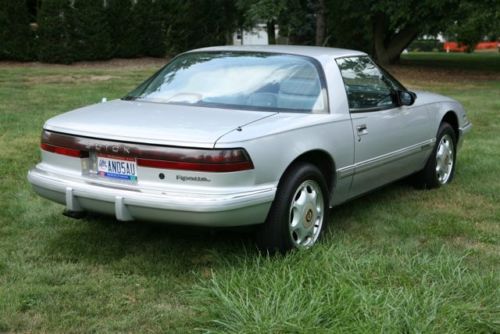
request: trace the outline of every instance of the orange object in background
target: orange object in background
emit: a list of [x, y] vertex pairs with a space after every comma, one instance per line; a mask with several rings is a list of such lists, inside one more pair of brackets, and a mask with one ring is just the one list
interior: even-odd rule
[[481, 42], [476, 45], [475, 50], [479, 50], [496, 49], [499, 45], [500, 43], [498, 42], [492, 41], [494, 42]]
[[[443, 47], [444, 51], [449, 52], [466, 52], [468, 48], [468, 46], [462, 43], [456, 42], [444, 42]], [[474, 49], [475, 50], [481, 50], [496, 49], [498, 46], [498, 42], [492, 41], [494, 42], [481, 42], [476, 45]]]

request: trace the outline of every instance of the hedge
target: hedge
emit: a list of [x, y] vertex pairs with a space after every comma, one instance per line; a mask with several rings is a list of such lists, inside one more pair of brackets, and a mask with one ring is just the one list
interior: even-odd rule
[[196, 47], [224, 44], [229, 36], [235, 29], [235, 9], [233, 0], [214, 0], [210, 1], [188, 0], [182, 1], [170, 0], [44, 0], [39, 2], [41, 6], [38, 11], [36, 21], [36, 32], [30, 30], [30, 19], [25, 0], [0, 0], [0, 59], [10, 59], [23, 60], [36, 59], [44, 62], [59, 63], [69, 63], [82, 60], [101, 60], [116, 57], [129, 58], [145, 56], [162, 57], [169, 53], [177, 53]]
[[103, 3], [103, 0], [74, 0], [72, 11], [72, 22], [71, 37], [74, 49], [75, 60], [97, 60], [108, 59], [112, 57], [112, 46], [110, 33], [111, 27], [109, 24]]
[[38, 59], [43, 62], [62, 63], [68, 64], [78, 58], [75, 54], [75, 47], [73, 41], [73, 10], [70, 5], [69, 0], [43, 0], [38, 15]]
[[24, 61], [33, 59], [33, 55], [34, 35], [30, 28], [30, 21], [27, 4], [25, 0], [0, 0], [0, 59], [9, 60], [19, 60]]
[[141, 54], [142, 46], [141, 35], [138, 28], [139, 24], [138, 16], [134, 15], [133, 0], [108, 0], [108, 5], [106, 11], [108, 23], [110, 27], [110, 36], [112, 43], [112, 53], [113, 57], [124, 58], [130, 58], [139, 57]]

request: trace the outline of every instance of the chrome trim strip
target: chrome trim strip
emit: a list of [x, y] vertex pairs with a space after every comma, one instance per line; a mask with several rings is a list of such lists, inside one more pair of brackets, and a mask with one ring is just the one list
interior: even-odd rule
[[386, 164], [420, 152], [428, 149], [433, 146], [436, 140], [435, 138], [419, 143], [412, 145], [408, 147], [385, 154], [377, 157], [360, 162], [355, 164], [355, 173], [357, 173], [365, 171], [382, 166]]
[[461, 137], [463, 134], [469, 133], [472, 128], [472, 123], [468, 122], [470, 123], [468, 123], [462, 127], [458, 129]]
[[421, 150], [431, 149], [434, 148], [434, 147], [436, 140], [435, 138], [432, 139], [427, 142], [428, 143], [421, 144]]
[[350, 165], [337, 169], [337, 173], [339, 178], [343, 178], [351, 176], [357, 173], [365, 171], [382, 166], [393, 161], [398, 160], [411, 155], [418, 153], [422, 151], [428, 150], [433, 148], [437, 138], [433, 138], [428, 140], [415, 144], [405, 148], [401, 149], [385, 154], [369, 159]]
[[338, 178], [342, 179], [353, 175], [355, 170], [355, 165], [351, 165], [347, 166], [337, 169]]

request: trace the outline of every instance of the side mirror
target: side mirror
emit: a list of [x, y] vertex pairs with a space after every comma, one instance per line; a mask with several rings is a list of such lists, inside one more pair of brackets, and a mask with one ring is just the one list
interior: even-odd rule
[[416, 99], [416, 95], [414, 92], [408, 91], [398, 91], [397, 97], [398, 95], [399, 104], [402, 106], [409, 106], [413, 105]]

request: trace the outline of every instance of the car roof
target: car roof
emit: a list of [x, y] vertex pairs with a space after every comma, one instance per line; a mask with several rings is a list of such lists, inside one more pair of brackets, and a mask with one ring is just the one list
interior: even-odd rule
[[336, 48], [312, 46], [288, 45], [248, 45], [240, 46], [230, 45], [228, 46], [218, 46], [201, 48], [189, 51], [190, 52], [205, 52], [224, 51], [247, 52], [257, 52], [280, 53], [307, 56], [315, 58], [326, 56], [337, 58], [341, 57], [366, 55], [366, 53], [354, 50]]

